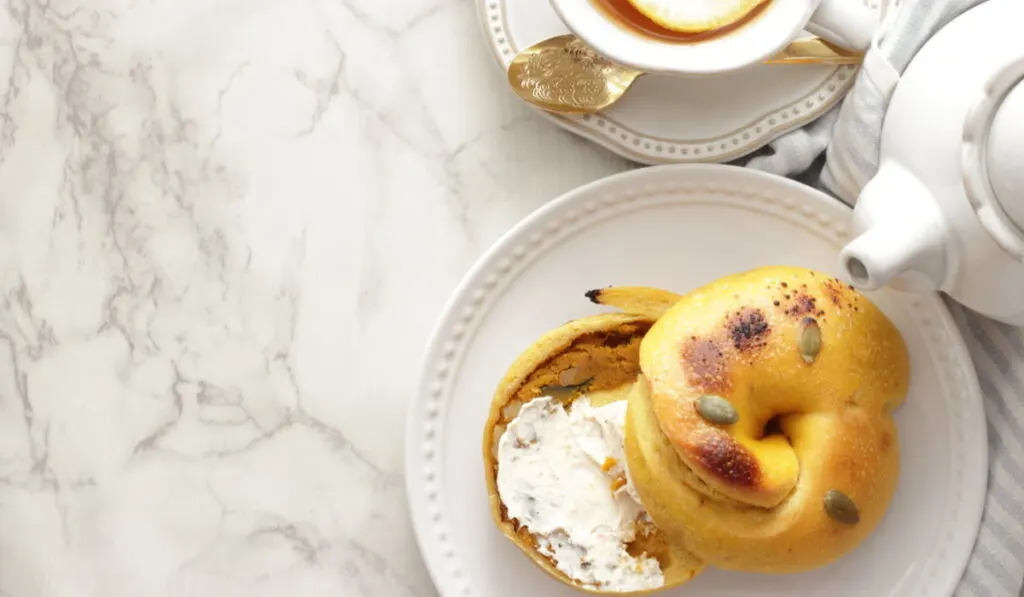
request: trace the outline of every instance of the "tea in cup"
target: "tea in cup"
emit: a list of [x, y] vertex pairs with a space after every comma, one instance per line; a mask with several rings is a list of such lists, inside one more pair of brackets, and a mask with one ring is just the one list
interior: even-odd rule
[[840, 48], [862, 52], [868, 48], [877, 26], [878, 13], [858, 0], [549, 0], [556, 12], [572, 32], [596, 51], [611, 60], [646, 72], [678, 75], [707, 76], [734, 72], [761, 62], [781, 51], [805, 30]]

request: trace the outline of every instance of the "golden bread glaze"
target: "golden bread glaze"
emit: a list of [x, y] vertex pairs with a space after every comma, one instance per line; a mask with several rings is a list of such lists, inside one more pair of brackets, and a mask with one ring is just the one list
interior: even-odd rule
[[[654, 320], [641, 315], [610, 313], [578, 319], [548, 332], [520, 354], [507, 371], [494, 394], [483, 437], [484, 468], [491, 514], [494, 522], [502, 533], [539, 567], [552, 577], [581, 591], [592, 594], [641, 595], [680, 585], [690, 580], [704, 568], [703, 564], [678, 544], [672, 544], [661, 531], [652, 525], [627, 548], [634, 554], [645, 552], [658, 559], [665, 579], [665, 584], [658, 589], [632, 592], [609, 592], [580, 585], [560, 571], [549, 558], [539, 552], [530, 533], [508, 517], [497, 490], [497, 445], [508, 424], [516, 417], [522, 405], [549, 392], [545, 386], [576, 384], [590, 379], [583, 390], [593, 404], [599, 405], [626, 398], [639, 373], [639, 350], [641, 341]], [[568, 402], [579, 396], [578, 392], [564, 397]]]
[[[724, 569], [774, 573], [803, 571], [830, 563], [853, 549], [871, 533], [887, 511], [899, 475], [899, 443], [891, 412], [905, 399], [909, 382], [909, 357], [899, 331], [871, 301], [835, 279], [818, 272], [792, 267], [766, 267], [720, 279], [680, 298], [652, 327], [640, 346], [641, 377], [631, 393], [626, 426], [626, 461], [641, 499], [658, 527], [708, 563]], [[705, 421], [696, 410], [697, 399], [706, 393], [729, 399], [741, 416], [734, 425], [717, 425]], [[840, 490], [854, 501], [861, 515], [858, 524], [840, 524], [827, 515], [822, 501], [829, 490]], [[798, 348], [798, 337], [811, 317], [821, 330], [821, 349], [813, 363], [806, 362]]]

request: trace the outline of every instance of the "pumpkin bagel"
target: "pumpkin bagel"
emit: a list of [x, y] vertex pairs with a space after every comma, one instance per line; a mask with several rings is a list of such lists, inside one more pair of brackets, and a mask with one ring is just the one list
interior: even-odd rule
[[[685, 583], [701, 571], [705, 565], [679, 545], [674, 543], [646, 517], [635, 521], [636, 536], [625, 545], [629, 555], [656, 559], [663, 581], [660, 586], [639, 590], [614, 590], [597, 582], [586, 582], [569, 576], [548, 543], [514, 516], [507, 499], [523, 501], [521, 490], [503, 496], [501, 490], [501, 446], [504, 439], [527, 406], [539, 401], [570, 411], [582, 400], [588, 408], [597, 408], [624, 401], [639, 373], [639, 352], [641, 341], [654, 321], [646, 315], [608, 313], [578, 319], [551, 330], [522, 352], [510, 366], [494, 394], [483, 436], [484, 469], [492, 518], [499, 530], [534, 563], [553, 578], [582, 591], [594, 594], [639, 595]], [[580, 477], [566, 477], [563, 491], [559, 484], [556, 503], [551, 503], [550, 495], [530, 494], [525, 498], [534, 510], [540, 509], [549, 513], [562, 507], [570, 514], [581, 507], [571, 497]], [[612, 484], [605, 483], [597, 489], [609, 497], [621, 488], [626, 479], [617, 477]], [[601, 470], [621, 471], [626, 462], [616, 463], [608, 459]], [[554, 469], [545, 468], [538, 471], [538, 476], [551, 475]], [[526, 445], [546, 438], [526, 438]], [[621, 426], [625, 415], [622, 407], [618, 421]], [[621, 453], [621, 441], [616, 449]]]
[[792, 267], [766, 267], [720, 279], [681, 297], [650, 329], [640, 346], [640, 376], [630, 395], [625, 433], [625, 453], [636, 490], [658, 528], [709, 564], [728, 570], [774, 573], [798, 572], [828, 564], [854, 549], [873, 531], [888, 509], [899, 476], [899, 441], [891, 413], [906, 398], [910, 373], [908, 351], [896, 327], [872, 302], [838, 280], [815, 271]]

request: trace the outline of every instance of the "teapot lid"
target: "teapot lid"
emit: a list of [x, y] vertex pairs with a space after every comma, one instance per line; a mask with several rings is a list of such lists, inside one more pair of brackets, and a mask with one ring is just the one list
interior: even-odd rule
[[1007, 94], [995, 112], [990, 128], [986, 150], [986, 162], [989, 178], [994, 194], [1008, 217], [1018, 228], [1024, 230], [1024, 84], [1018, 82]]
[[1021, 141], [1024, 137], [1024, 56], [998, 70], [987, 82], [981, 96], [972, 107], [965, 121], [962, 158], [963, 178], [968, 197], [982, 224], [993, 238], [1008, 252], [1019, 260], [1024, 262], [1024, 145]]

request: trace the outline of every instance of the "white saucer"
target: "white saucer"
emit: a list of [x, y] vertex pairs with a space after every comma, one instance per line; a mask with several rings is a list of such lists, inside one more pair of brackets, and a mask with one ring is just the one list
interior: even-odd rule
[[[597, 115], [565, 116], [539, 111], [563, 127], [633, 160], [647, 164], [714, 162], [727, 162], [756, 151], [777, 137], [817, 118], [838, 102], [854, 82], [857, 66], [775, 65], [758, 65], [739, 73], [702, 79], [649, 75], [638, 80], [625, 98], [607, 111]], [[503, 73], [519, 51], [541, 40], [569, 32], [546, 0], [476, 0], [486, 40]], [[882, 0], [851, 0], [880, 10]]]
[[[406, 487], [418, 541], [441, 597], [571, 597], [579, 593], [549, 578], [522, 555], [493, 525], [488, 510], [481, 449], [483, 428], [494, 388], [512, 360], [541, 334], [569, 320], [601, 310], [584, 299], [585, 290], [612, 285], [653, 285], [682, 292], [727, 274], [766, 264], [800, 265], [838, 274], [837, 253], [845, 240], [849, 208], [812, 189], [788, 180], [731, 166], [679, 165], [641, 169], [594, 182], [551, 202], [521, 222], [480, 259], [452, 297], [427, 348], [421, 380], [409, 408], [406, 442]], [[801, 575], [761, 576], [709, 570], [666, 596], [948, 597], [959, 580], [979, 529], [987, 478], [987, 443], [982, 401], [972, 363], [957, 329], [938, 295], [915, 296], [883, 291], [870, 295], [901, 329], [911, 352], [913, 376], [910, 396], [896, 416], [901, 438], [902, 473], [889, 515], [866, 543], [834, 565]]]

